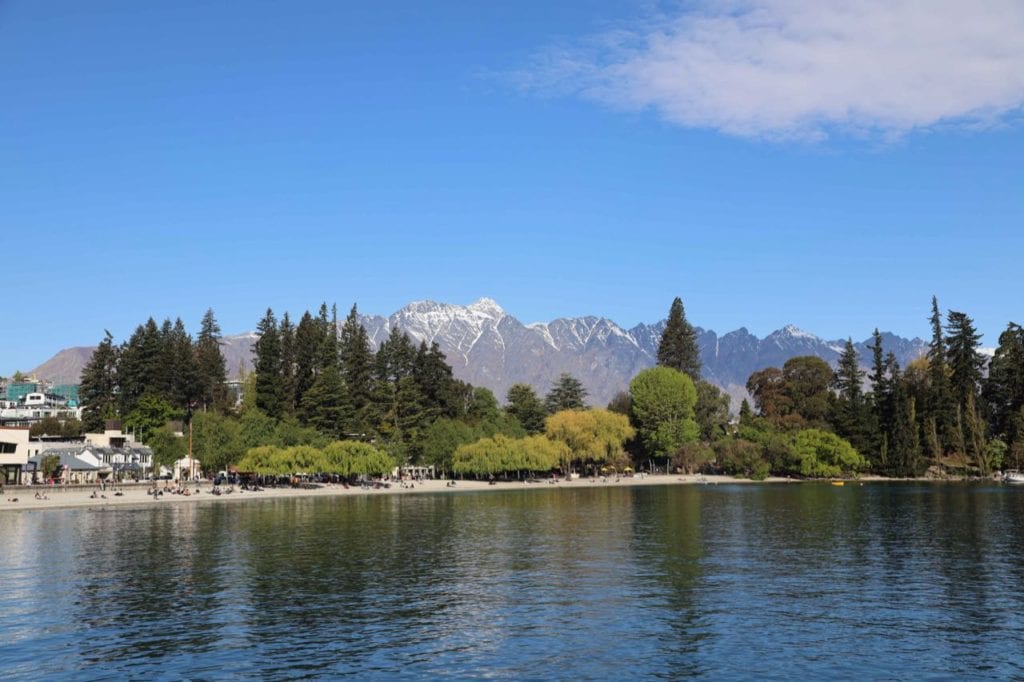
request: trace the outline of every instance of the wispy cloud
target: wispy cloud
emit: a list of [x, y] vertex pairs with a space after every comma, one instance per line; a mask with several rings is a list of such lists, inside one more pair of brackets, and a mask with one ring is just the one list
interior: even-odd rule
[[572, 93], [616, 107], [654, 110], [667, 120], [687, 127], [708, 128], [743, 137], [820, 138], [836, 133], [893, 136], [941, 125], [975, 126], [996, 124], [1020, 112], [1024, 101], [1024, 3], [1019, 0], [734, 0], [689, 6], [681, 13], [659, 16], [636, 25], [592, 36], [567, 46], [551, 47], [538, 54], [532, 64], [514, 74], [518, 84], [533, 91]]

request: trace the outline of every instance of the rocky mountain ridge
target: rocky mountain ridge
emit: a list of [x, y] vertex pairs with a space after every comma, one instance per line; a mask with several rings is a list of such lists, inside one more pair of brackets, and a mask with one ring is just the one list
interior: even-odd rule
[[[654, 364], [664, 321], [624, 329], [607, 318], [592, 316], [558, 319], [545, 323], [522, 323], [487, 297], [466, 306], [422, 300], [410, 304], [389, 316], [363, 315], [361, 321], [375, 347], [385, 339], [393, 326], [408, 334], [415, 342], [438, 343], [459, 379], [490, 388], [501, 400], [513, 383], [528, 383], [545, 394], [559, 374], [567, 372], [579, 378], [587, 388], [591, 404], [604, 405], [638, 372]], [[770, 366], [779, 366], [795, 355], [815, 355], [835, 364], [845, 342], [825, 340], [789, 324], [761, 339], [743, 328], [722, 335], [697, 327], [704, 377], [728, 392], [736, 401], [745, 395], [744, 385], [751, 372]], [[73, 383], [89, 357], [84, 348], [63, 350], [34, 371], [40, 378]], [[251, 349], [256, 334], [250, 333], [223, 337], [223, 350], [230, 374], [251, 369]], [[904, 366], [928, 348], [922, 339], [907, 339], [888, 333], [882, 335], [886, 351], [892, 351]], [[855, 344], [865, 367], [870, 363], [869, 339]]]

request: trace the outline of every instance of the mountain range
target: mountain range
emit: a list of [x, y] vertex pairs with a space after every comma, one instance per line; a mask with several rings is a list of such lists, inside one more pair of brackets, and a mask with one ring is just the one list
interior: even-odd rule
[[[634, 374], [655, 364], [657, 349], [665, 321], [624, 329], [607, 318], [591, 316], [559, 319], [546, 323], [525, 324], [504, 311], [495, 301], [485, 297], [467, 306], [426, 301], [413, 302], [388, 317], [369, 315], [360, 318], [375, 348], [386, 338], [391, 328], [396, 326], [417, 342], [438, 343], [459, 379], [492, 389], [501, 401], [513, 383], [529, 383], [543, 396], [561, 373], [569, 373], [583, 381], [591, 404], [604, 405], [618, 392], [626, 389]], [[743, 328], [722, 335], [696, 327], [705, 378], [730, 394], [735, 404], [746, 395], [745, 384], [751, 372], [771, 366], [781, 367], [791, 356], [816, 355], [834, 365], [846, 342], [825, 340], [789, 324], [761, 339]], [[42, 379], [63, 383], [75, 383], [94, 349], [86, 347], [65, 349], [33, 371]], [[252, 346], [257, 336], [252, 332], [223, 337], [223, 351], [231, 376], [252, 368]], [[926, 352], [927, 344], [919, 338], [907, 339], [885, 332], [882, 339], [886, 351], [893, 351], [902, 366]], [[855, 344], [865, 368], [870, 362], [869, 339]]]

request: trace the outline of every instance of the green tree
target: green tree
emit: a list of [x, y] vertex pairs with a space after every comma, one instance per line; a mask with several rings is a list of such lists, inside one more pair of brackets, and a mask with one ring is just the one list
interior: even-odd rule
[[654, 367], [641, 372], [634, 377], [630, 384], [632, 400], [632, 418], [638, 435], [648, 454], [657, 457], [671, 457], [684, 443], [698, 440], [699, 427], [694, 419], [694, 410], [697, 399], [697, 390], [688, 375], [669, 367]]
[[329, 366], [317, 376], [313, 384], [304, 394], [301, 410], [305, 423], [309, 424], [321, 433], [336, 439], [345, 438], [345, 425], [347, 421], [349, 403], [346, 399], [344, 386], [337, 366]]
[[284, 406], [283, 413], [289, 415], [295, 415], [298, 404], [296, 400], [297, 391], [296, 362], [296, 328], [286, 310], [281, 319], [278, 330], [280, 340], [281, 358], [281, 381]]
[[123, 425], [126, 431], [132, 432], [140, 442], [148, 444], [153, 433], [180, 416], [180, 412], [163, 399], [152, 395], [145, 395], [139, 401], [135, 410], [126, 417]]
[[208, 309], [202, 319], [199, 333], [195, 345], [195, 358], [198, 377], [198, 391], [200, 404], [206, 409], [224, 410], [227, 406], [227, 395], [226, 384], [227, 378], [226, 363], [221, 348], [222, 341], [221, 330], [212, 309]]
[[759, 415], [773, 422], [778, 422], [785, 415], [791, 413], [791, 406], [784, 390], [784, 379], [782, 370], [774, 367], [769, 367], [752, 373], [748, 379], [746, 387], [752, 398]]
[[950, 385], [954, 400], [961, 406], [966, 405], [969, 397], [977, 396], [985, 362], [984, 357], [976, 351], [980, 345], [981, 335], [977, 333], [972, 320], [965, 313], [950, 311], [948, 315], [946, 344], [947, 362], [950, 369]]
[[696, 382], [697, 397], [694, 418], [700, 429], [700, 438], [706, 442], [710, 442], [725, 436], [727, 432], [730, 416], [729, 412], [730, 402], [729, 396], [707, 381], [700, 380]]
[[453, 470], [453, 459], [455, 451], [461, 446], [477, 441], [477, 435], [473, 427], [461, 421], [441, 417], [426, 428], [422, 442], [423, 462], [427, 465], [433, 465], [438, 473], [442, 475]]
[[832, 385], [836, 392], [836, 399], [834, 403], [830, 420], [837, 434], [850, 441], [859, 452], [866, 452], [870, 450], [869, 440], [871, 435], [870, 408], [863, 391], [863, 383], [866, 373], [860, 367], [859, 356], [853, 344], [852, 339], [848, 339], [840, 356], [837, 367], [833, 375]]
[[193, 416], [192, 425], [193, 451], [195, 456], [201, 463], [204, 470], [211, 472], [223, 471], [240, 460], [244, 454], [238, 443], [238, 422], [234, 419], [212, 412], [199, 412]]
[[268, 308], [265, 315], [257, 325], [257, 339], [253, 345], [255, 374], [255, 406], [273, 418], [279, 418], [284, 415], [285, 405], [284, 389], [281, 372], [282, 360], [280, 339], [277, 322], [272, 309]]
[[339, 343], [339, 355], [341, 375], [345, 387], [346, 411], [344, 430], [348, 433], [368, 433], [370, 416], [368, 409], [371, 401], [374, 360], [367, 333], [359, 321], [357, 308], [354, 304], [342, 327]]
[[[295, 361], [294, 370], [294, 400], [301, 416], [303, 411], [304, 399], [305, 394], [313, 385], [321, 371], [318, 360], [323, 342], [323, 329], [307, 310], [300, 319], [295, 331], [294, 354]], [[336, 359], [336, 350], [332, 354]]]
[[783, 367], [783, 389], [788, 401], [791, 415], [798, 415], [811, 424], [825, 424], [830, 410], [831, 388], [833, 373], [828, 363], [816, 356], [798, 356], [788, 359]]
[[550, 414], [563, 410], [578, 410], [586, 408], [587, 391], [578, 379], [567, 373], [562, 373], [555, 382], [545, 399], [546, 410]]
[[862, 470], [867, 466], [867, 462], [856, 451], [849, 442], [834, 434], [818, 429], [804, 429], [794, 435], [792, 451], [795, 459], [791, 464], [794, 473], [807, 477], [836, 477]]
[[694, 383], [700, 382], [701, 364], [696, 332], [686, 319], [683, 304], [680, 298], [676, 297], [672, 302], [665, 328], [662, 334], [657, 353], [657, 361], [658, 365], [678, 370], [688, 375]]
[[506, 411], [518, 420], [527, 433], [532, 435], [544, 431], [544, 424], [547, 413], [546, 408], [535, 392], [533, 388], [526, 384], [518, 383], [511, 386], [506, 395], [507, 406]]
[[163, 395], [166, 382], [162, 379], [165, 375], [162, 335], [153, 318], [149, 318], [145, 324], [138, 326], [128, 341], [121, 346], [117, 368], [119, 409], [120, 413], [126, 415], [132, 412], [143, 395]]
[[990, 363], [988, 377], [984, 384], [983, 394], [990, 418], [990, 430], [996, 438], [1002, 439], [1011, 452], [1016, 443], [1024, 441], [1024, 424], [1019, 417], [1024, 406], [1024, 328], [1011, 322], [999, 338], [999, 344]]
[[591, 462], [597, 464], [612, 463], [620, 458], [625, 442], [635, 436], [635, 431], [626, 416], [601, 409], [591, 410], [562, 410], [548, 417], [546, 421], [545, 433], [548, 438], [566, 444], [570, 458], [562, 464], [566, 473], [570, 472], [573, 462]]
[[165, 426], [154, 430], [150, 435], [146, 443], [153, 453], [153, 460], [154, 468], [161, 466], [171, 468], [177, 461], [187, 457], [188, 452], [186, 439], [179, 436]]
[[82, 404], [83, 428], [86, 432], [95, 433], [102, 432], [105, 419], [113, 419], [116, 415], [118, 384], [117, 378], [118, 362], [118, 351], [113, 345], [112, 337], [109, 331], [105, 331], [105, 336], [82, 371], [79, 393]]
[[[947, 361], [946, 345], [937, 298], [933, 295], [931, 320], [932, 338], [927, 355], [929, 363], [929, 377], [930, 393], [925, 419], [931, 421], [943, 451], [949, 447], [951, 439], [951, 433], [955, 419], [955, 402], [950, 384], [950, 373]], [[942, 453], [934, 453], [935, 458]]]

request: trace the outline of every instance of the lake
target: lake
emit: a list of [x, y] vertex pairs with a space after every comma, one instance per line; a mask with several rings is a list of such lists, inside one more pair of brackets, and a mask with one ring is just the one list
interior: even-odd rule
[[242, 503], [174, 504], [132, 509], [0, 513], [0, 676], [9, 678], [170, 679], [189, 678], [458, 677], [599, 679], [631, 677], [812, 678], [1024, 676], [1024, 488], [997, 485], [879, 483], [839, 487], [810, 483], [576, 488], [249, 501]]

